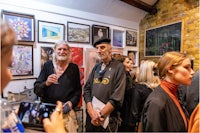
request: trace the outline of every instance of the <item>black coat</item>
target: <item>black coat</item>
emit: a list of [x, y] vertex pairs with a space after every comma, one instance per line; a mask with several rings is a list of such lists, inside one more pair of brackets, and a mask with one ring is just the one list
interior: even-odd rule
[[142, 114], [141, 118], [142, 126], [142, 131], [145, 132], [186, 132], [187, 130], [187, 128], [185, 126], [184, 121], [178, 108], [168, 94], [159, 86], [149, 95], [145, 103]]

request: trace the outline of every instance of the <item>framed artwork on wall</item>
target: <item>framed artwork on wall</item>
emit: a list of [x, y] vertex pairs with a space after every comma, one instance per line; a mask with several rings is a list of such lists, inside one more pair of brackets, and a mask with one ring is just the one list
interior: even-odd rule
[[71, 53], [71, 61], [76, 64], [80, 67], [84, 66], [83, 65], [83, 48], [77, 47], [70, 47]]
[[71, 22], [68, 22], [67, 25], [67, 39], [69, 42], [84, 43], [90, 43], [90, 25], [83, 24]]
[[137, 32], [135, 31], [127, 30], [126, 33], [126, 46], [132, 46], [136, 47], [137, 45]]
[[109, 27], [102, 26], [98, 25], [92, 25], [92, 44], [98, 40], [98, 39], [103, 38], [109, 38]]
[[120, 30], [114, 29], [113, 30], [113, 47], [125, 48], [124, 47], [125, 42], [124, 44], [125, 41], [125, 32]]
[[66, 39], [65, 38], [65, 25], [63, 24], [50, 22], [38, 20], [38, 42], [43, 43], [54, 43], [58, 41]]
[[34, 42], [35, 40], [35, 22], [34, 15], [30, 15], [26, 14], [17, 13], [6, 11], [3, 10], [2, 12], [2, 16], [3, 20], [8, 22], [13, 28], [16, 32], [18, 41], [21, 42]]
[[182, 23], [180, 22], [172, 24], [171, 24], [160, 27], [159, 27], [152, 29], [146, 30], [145, 47], [145, 56], [160, 56], [169, 51], [180, 51], [181, 49], [181, 35]]
[[127, 55], [130, 59], [134, 61], [134, 66], [138, 66], [139, 58], [139, 52], [137, 51], [131, 50], [127, 50]]
[[41, 70], [43, 67], [45, 62], [49, 60], [52, 60], [53, 56], [52, 58], [53, 51], [53, 47], [45, 47], [47, 46], [43, 47], [44, 46], [40, 47], [41, 49], [40, 48], [41, 52]]
[[13, 59], [10, 70], [14, 78], [16, 79], [18, 79], [14, 77], [18, 77], [21, 78], [18, 76], [33, 76], [33, 45], [27, 45], [17, 44], [19, 45], [14, 45], [13, 50]]

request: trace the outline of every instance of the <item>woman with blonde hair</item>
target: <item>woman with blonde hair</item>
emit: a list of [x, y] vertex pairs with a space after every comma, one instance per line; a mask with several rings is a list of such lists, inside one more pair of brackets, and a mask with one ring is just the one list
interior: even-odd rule
[[155, 68], [156, 64], [154, 61], [148, 60], [144, 60], [141, 64], [139, 70], [138, 78], [138, 82], [136, 83], [132, 93], [133, 93], [131, 110], [132, 112], [132, 120], [135, 124], [136, 130], [138, 130], [138, 124], [140, 123], [141, 113], [146, 99], [151, 92], [159, 85], [160, 81], [160, 80], [156, 73]]
[[171, 51], [173, 52], [168, 52], [163, 55], [159, 60], [158, 65], [158, 70], [161, 81], [160, 85], [149, 95], [145, 102], [143, 110], [141, 119], [142, 125], [142, 131], [145, 132], [186, 132], [187, 130], [188, 124], [187, 126], [188, 121], [187, 114], [185, 114], [185, 110], [186, 111], [179, 101], [177, 92], [179, 84], [189, 85], [191, 84], [192, 78], [194, 74], [194, 72], [191, 67], [191, 63], [189, 57], [185, 54], [184, 54], [177, 52]]

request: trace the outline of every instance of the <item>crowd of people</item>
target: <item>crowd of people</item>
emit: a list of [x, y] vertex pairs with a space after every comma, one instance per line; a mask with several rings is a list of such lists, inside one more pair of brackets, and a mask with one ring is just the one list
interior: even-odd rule
[[[199, 132], [199, 95], [197, 95], [199, 87], [199, 70], [195, 73], [191, 67], [190, 58], [185, 54], [173, 51], [165, 53], [158, 61], [157, 63], [150, 60], [143, 60], [140, 64], [138, 76], [131, 76], [131, 72], [133, 68], [133, 60], [124, 55], [120, 55], [114, 58], [112, 55], [112, 51], [111, 40], [108, 38], [101, 38], [92, 44], [97, 51], [97, 53], [101, 62], [95, 65], [91, 72], [82, 92], [79, 69], [77, 65], [71, 62], [70, 52], [70, 48], [67, 42], [61, 41], [55, 44], [53, 59], [52, 61], [47, 61], [41, 71], [39, 76], [34, 84], [34, 91], [41, 101], [47, 103], [56, 104], [55, 110], [50, 117], [43, 120], [43, 126], [46, 132], [50, 133], [55, 132], [63, 133], [68, 132], [76, 132], [77, 128], [76, 117], [73, 109], [77, 106], [82, 93], [86, 106], [85, 114], [86, 112], [85, 132], [92, 132], [172, 132]], [[16, 36], [14, 31], [6, 22], [1, 22], [0, 26], [1, 42], [1, 78], [1, 94], [5, 87], [12, 78], [9, 68], [12, 62], [12, 50], [14, 45], [17, 44]], [[187, 86], [184, 94], [185, 100], [181, 102], [178, 94], [178, 90], [181, 85]], [[68, 117], [73, 118], [73, 122], [68, 120]]]

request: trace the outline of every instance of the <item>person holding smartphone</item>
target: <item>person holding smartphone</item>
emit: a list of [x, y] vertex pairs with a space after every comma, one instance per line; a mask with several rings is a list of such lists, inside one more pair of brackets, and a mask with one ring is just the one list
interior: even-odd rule
[[[0, 22], [0, 26], [1, 44], [1, 77], [4, 77], [2, 78], [1, 79], [1, 94], [2, 94], [4, 89], [11, 80], [12, 79], [12, 75], [9, 69], [11, 65], [12, 61], [12, 55], [13, 47], [16, 43], [17, 45], [17, 40], [15, 32], [9, 25], [8, 23], [1, 21]], [[62, 109], [63, 107], [62, 102], [58, 101], [55, 110], [50, 117], [51, 118], [46, 118], [43, 120], [44, 126], [45, 131], [48, 133], [57, 132], [62, 133], [66, 133], [66, 131], [64, 127], [63, 120]], [[21, 126], [21, 132], [25, 132], [24, 131]], [[0, 127], [3, 128], [3, 126]]]

